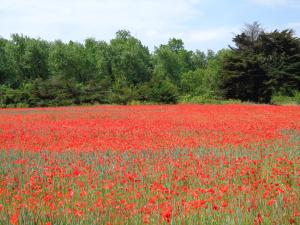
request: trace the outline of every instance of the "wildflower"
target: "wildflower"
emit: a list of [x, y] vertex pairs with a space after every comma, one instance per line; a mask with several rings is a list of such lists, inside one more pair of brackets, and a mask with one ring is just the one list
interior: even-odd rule
[[276, 203], [276, 199], [272, 199], [268, 201], [267, 204], [269, 206], [271, 206], [275, 204]]

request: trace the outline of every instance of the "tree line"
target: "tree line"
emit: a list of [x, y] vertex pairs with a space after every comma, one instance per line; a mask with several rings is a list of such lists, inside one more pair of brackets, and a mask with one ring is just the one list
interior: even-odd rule
[[36, 39], [21, 35], [13, 34], [10, 39], [0, 38], [0, 107], [20, 107], [53, 106], [91, 104], [129, 104], [133, 102], [144, 103], [175, 103], [183, 99], [187, 101], [196, 97], [206, 100], [231, 99], [262, 103], [271, 103], [272, 96], [279, 95], [292, 97], [300, 91], [300, 40], [290, 29], [265, 32], [257, 22], [252, 24], [247, 24], [243, 30], [233, 38], [234, 46], [215, 52], [209, 50], [205, 53], [199, 50], [191, 51], [185, 49], [183, 40], [174, 38], [156, 48], [152, 52], [126, 30], [118, 31], [115, 37], [109, 42], [99, 41], [89, 37], [83, 43], [71, 42], [65, 43], [59, 40], [52, 42], [40, 39]]

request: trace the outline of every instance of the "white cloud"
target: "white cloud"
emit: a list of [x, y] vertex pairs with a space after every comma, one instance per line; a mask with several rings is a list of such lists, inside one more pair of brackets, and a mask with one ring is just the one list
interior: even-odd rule
[[46, 38], [51, 40], [56, 39], [62, 39], [66, 41], [71, 39], [81, 41], [85, 38], [93, 36], [98, 39], [108, 40], [112, 38], [117, 30], [122, 29], [129, 29], [135, 35], [147, 42], [154, 42], [170, 33], [177, 33], [185, 23], [194, 17], [203, 15], [196, 7], [204, 0], [50, 0], [1, 0], [0, 9], [0, 19], [1, 35], [7, 37], [12, 33], [23, 33], [30, 36]]
[[170, 37], [181, 38], [185, 42], [185, 46], [189, 49], [194, 49], [195, 47], [202, 50], [206, 50], [210, 48], [214, 50], [218, 50], [222, 48], [226, 47], [226, 44], [231, 44], [232, 39], [236, 33], [240, 33], [240, 28], [236, 27], [215, 27], [207, 29], [188, 29], [184, 28], [179, 31], [166, 31], [150, 30], [144, 34], [151, 40], [158, 40], [161, 45], [163, 42], [159, 40], [167, 41]]
[[287, 24], [287, 27], [290, 28], [291, 28], [295, 31], [296, 35], [298, 35], [299, 37], [300, 33], [300, 21], [298, 22], [292, 22]]
[[234, 27], [217, 27], [217, 28], [202, 30], [195, 30], [191, 31], [186, 35], [186, 39], [192, 42], [201, 42], [212, 41], [226, 38], [230, 38], [234, 35], [233, 33], [238, 31], [238, 28]]
[[300, 28], [300, 22], [291, 22], [293, 23], [288, 23], [288, 27], [295, 28]]
[[300, 1], [298, 0], [249, 0], [249, 1], [259, 5], [262, 5], [272, 7], [284, 7], [295, 8], [299, 8], [300, 6]]
[[274, 5], [272, 6], [277, 5], [284, 5], [288, 3], [288, 0], [254, 0], [255, 3], [265, 5]]

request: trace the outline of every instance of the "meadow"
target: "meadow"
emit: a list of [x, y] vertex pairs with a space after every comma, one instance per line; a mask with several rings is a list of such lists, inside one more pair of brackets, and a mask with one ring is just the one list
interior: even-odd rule
[[184, 105], [110, 106], [95, 106], [19, 109], [0, 109], [0, 224], [25, 225], [102, 224], [110, 225], [119, 224], [244, 224], [248, 225], [257, 224], [300, 224], [300, 106], [242, 105]]

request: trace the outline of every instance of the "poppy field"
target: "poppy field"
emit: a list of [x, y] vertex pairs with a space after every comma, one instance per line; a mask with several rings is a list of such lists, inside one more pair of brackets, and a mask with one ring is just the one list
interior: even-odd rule
[[103, 224], [107, 225], [122, 224], [256, 224], [300, 224], [300, 108], [296, 106], [244, 105], [156, 105], [154, 106], [93, 106], [25, 109], [0, 109], [0, 224], [52, 225], [75, 224]]

